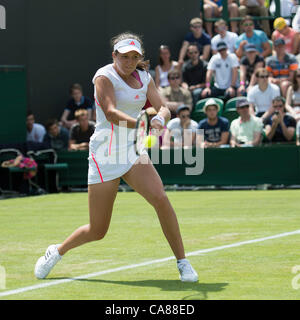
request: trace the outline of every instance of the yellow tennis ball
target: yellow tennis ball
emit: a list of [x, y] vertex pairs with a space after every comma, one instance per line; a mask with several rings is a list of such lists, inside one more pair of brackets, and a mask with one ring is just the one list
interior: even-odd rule
[[152, 148], [157, 142], [157, 137], [153, 135], [147, 135], [149, 136], [145, 137], [144, 142], [145, 147], [148, 148]]

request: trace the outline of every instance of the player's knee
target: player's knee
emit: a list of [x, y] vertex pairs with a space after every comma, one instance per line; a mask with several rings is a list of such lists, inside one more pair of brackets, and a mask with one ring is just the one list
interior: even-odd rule
[[153, 206], [156, 207], [161, 207], [168, 202], [168, 198], [165, 192], [163, 191], [164, 192], [160, 192], [154, 195], [152, 202]]
[[107, 232], [107, 230], [100, 230], [94, 229], [90, 229], [89, 234], [90, 241], [97, 241], [102, 240], [105, 236]]

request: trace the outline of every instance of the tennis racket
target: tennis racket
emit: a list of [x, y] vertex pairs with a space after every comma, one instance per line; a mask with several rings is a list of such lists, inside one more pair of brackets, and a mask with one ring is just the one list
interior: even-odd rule
[[136, 124], [134, 142], [135, 150], [137, 155], [141, 155], [142, 152], [145, 148], [144, 142], [149, 133], [150, 125], [149, 116], [145, 110], [142, 110], [139, 114], [137, 118], [137, 122]]

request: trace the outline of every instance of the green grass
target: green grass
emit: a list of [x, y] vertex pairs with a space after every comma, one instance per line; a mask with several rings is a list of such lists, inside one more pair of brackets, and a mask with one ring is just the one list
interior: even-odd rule
[[[33, 274], [34, 263], [42, 255], [49, 244], [60, 243], [79, 226], [88, 223], [87, 193], [60, 194], [5, 200], [0, 201], [0, 265], [6, 269], [6, 290], [0, 289], [0, 294], [6, 291], [65, 278], [73, 277], [162, 258], [173, 255], [163, 235], [154, 210], [137, 193], [118, 193], [109, 232], [103, 240], [87, 244], [73, 250], [65, 255], [62, 261], [55, 267], [46, 280], [36, 280]], [[99, 299], [103, 300], [132, 299], [164, 299], [168, 300], [195, 299], [299, 299], [300, 291], [292, 288], [291, 282], [295, 275], [291, 271], [293, 266], [300, 265], [299, 245], [300, 235], [292, 235], [287, 237], [265, 241], [189, 257], [190, 261], [199, 274], [199, 283], [193, 284], [181, 283], [178, 279], [178, 272], [174, 260], [107, 274], [97, 277], [79, 280], [4, 297], [0, 299]], [[169, 192], [168, 195], [177, 213], [186, 250], [190, 252], [278, 234], [300, 229], [300, 190], [281, 190], [277, 191], [223, 191]]]

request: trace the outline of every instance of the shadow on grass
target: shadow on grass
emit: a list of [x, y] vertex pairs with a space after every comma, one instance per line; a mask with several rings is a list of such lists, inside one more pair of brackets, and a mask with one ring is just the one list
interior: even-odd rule
[[209, 292], [219, 292], [225, 289], [228, 283], [190, 283], [186, 282], [184, 283], [179, 280], [151, 280], [129, 281], [117, 281], [97, 279], [71, 278], [49, 278], [46, 280], [56, 280], [69, 279], [75, 281], [80, 281], [94, 283], [99, 283], [117, 285], [144, 287], [148, 287], [159, 288], [163, 291], [183, 291], [187, 293], [187, 295], [189, 291], [191, 294], [183, 297], [182, 300], [207, 300]]

